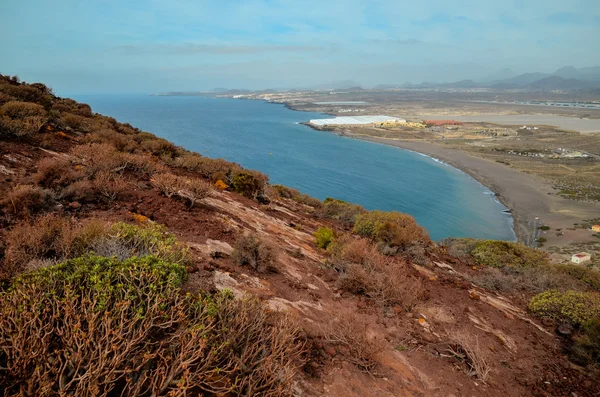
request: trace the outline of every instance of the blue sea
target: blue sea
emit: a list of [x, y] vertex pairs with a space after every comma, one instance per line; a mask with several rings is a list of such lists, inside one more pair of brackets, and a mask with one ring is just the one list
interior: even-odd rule
[[423, 155], [393, 147], [339, 136], [326, 132], [314, 130], [298, 123], [311, 119], [328, 117], [324, 114], [292, 111], [281, 105], [259, 101], [188, 96], [178, 97], [131, 95], [74, 95], [74, 99], [90, 104], [95, 112], [107, 115], [169, 140], [185, 148], [210, 157], [226, 159], [268, 174], [271, 182], [293, 187], [320, 199], [332, 197], [360, 204], [368, 209], [393, 210], [412, 214], [419, 223], [428, 229], [432, 239], [438, 240], [449, 236], [515, 240], [511, 216], [503, 211], [507, 209], [498, 202], [491, 191], [466, 174], [444, 163]]

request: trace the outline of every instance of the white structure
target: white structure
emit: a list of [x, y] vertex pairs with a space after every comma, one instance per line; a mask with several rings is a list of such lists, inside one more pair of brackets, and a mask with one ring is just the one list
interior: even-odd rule
[[572, 262], [578, 264], [580, 264], [591, 260], [591, 256], [589, 253], [583, 252], [582, 253], [574, 254], [571, 259]]
[[346, 117], [338, 117], [326, 119], [314, 119], [309, 121], [309, 123], [316, 126], [339, 125], [365, 125], [375, 123], [391, 122], [402, 123], [406, 123], [406, 120], [400, 118], [385, 116], [350, 116]]

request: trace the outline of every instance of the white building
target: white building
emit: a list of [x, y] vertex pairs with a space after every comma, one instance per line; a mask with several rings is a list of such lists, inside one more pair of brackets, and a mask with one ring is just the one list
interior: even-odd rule
[[580, 264], [591, 260], [591, 256], [589, 253], [583, 252], [582, 253], [578, 253], [573, 255], [571, 259], [571, 260], [573, 263]]
[[406, 123], [406, 120], [401, 118], [385, 116], [349, 116], [345, 117], [338, 117], [326, 119], [314, 119], [309, 121], [309, 123], [316, 126], [339, 125], [365, 125], [375, 123], [391, 122], [400, 123]]

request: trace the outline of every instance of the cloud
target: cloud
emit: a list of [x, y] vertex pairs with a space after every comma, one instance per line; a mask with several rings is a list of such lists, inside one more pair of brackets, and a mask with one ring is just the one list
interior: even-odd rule
[[143, 45], [122, 45], [114, 46], [112, 50], [128, 55], [132, 55], [154, 53], [159, 53], [175, 55], [196, 54], [218, 54], [225, 55], [248, 54], [270, 53], [283, 52], [317, 52], [324, 51], [325, 48], [316, 46], [304, 45], [235, 45], [225, 44], [221, 45], [213, 44], [160, 44], [151, 46]]

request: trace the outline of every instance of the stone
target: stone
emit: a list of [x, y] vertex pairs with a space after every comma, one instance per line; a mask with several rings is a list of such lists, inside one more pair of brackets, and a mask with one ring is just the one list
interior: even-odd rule
[[557, 331], [560, 335], [567, 336], [571, 335], [573, 331], [573, 326], [567, 323], [563, 323], [558, 326]]
[[73, 209], [77, 210], [77, 209], [81, 208], [82, 204], [76, 201], [75, 202], [71, 202], [69, 205], [70, 208]]

